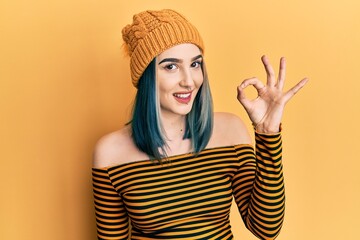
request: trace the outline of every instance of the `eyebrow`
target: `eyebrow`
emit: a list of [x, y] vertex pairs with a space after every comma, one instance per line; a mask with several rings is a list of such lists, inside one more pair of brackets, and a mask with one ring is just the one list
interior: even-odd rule
[[[158, 63], [160, 64], [166, 62], [174, 62], [178, 63], [183, 61], [182, 60], [175, 58], [166, 58], [164, 59]], [[194, 61], [200, 58], [202, 58], [202, 57], [201, 53], [200, 55], [196, 56], [191, 59], [191, 61]]]

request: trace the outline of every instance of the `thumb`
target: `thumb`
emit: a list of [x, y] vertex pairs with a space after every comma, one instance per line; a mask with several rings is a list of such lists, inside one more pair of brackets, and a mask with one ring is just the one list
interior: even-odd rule
[[250, 101], [247, 97], [246, 99], [246, 95], [243, 87], [241, 85], [237, 87], [237, 98], [238, 100], [244, 107], [246, 110], [250, 105]]

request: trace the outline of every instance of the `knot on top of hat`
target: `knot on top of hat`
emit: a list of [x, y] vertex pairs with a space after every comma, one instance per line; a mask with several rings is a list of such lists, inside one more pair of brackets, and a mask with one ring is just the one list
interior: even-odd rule
[[144, 38], [148, 33], [148, 30], [146, 25], [141, 17], [137, 15], [135, 15], [133, 19], [133, 23], [131, 25], [129, 24], [124, 27], [122, 31], [123, 39], [125, 42], [127, 46], [129, 54], [130, 56], [138, 44], [139, 40]]
[[169, 10], [165, 10], [163, 11], [148, 11], [154, 18], [163, 23], [168, 23], [174, 20], [172, 15], [170, 14]]
[[188, 21], [180, 14], [170, 9], [163, 9], [165, 10], [157, 11], [148, 11], [148, 13], [152, 15], [157, 21], [163, 24], [164, 23], [169, 23], [177, 21], [186, 22]]
[[133, 22], [133, 29], [134, 35], [138, 40], [144, 38], [148, 33], [147, 28], [145, 24], [141, 18], [137, 16], [133, 17], [135, 18]]

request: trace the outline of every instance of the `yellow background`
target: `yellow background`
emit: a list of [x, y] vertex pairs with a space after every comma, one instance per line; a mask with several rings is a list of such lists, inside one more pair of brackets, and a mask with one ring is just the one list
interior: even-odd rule
[[[23, 0], [0, 0], [0, 144], [1, 148], [0, 187], [0, 239], [25, 239], [82, 240], [95, 239], [95, 222], [92, 202], [91, 177], [91, 160], [93, 146], [99, 137], [122, 126], [128, 119], [135, 90], [131, 87], [128, 63], [121, 49], [121, 28], [131, 21], [133, 14], [148, 9], [173, 8], [182, 13], [196, 25], [205, 40], [206, 48], [205, 56], [217, 111], [227, 111], [239, 114], [250, 128], [250, 123], [244, 111], [236, 99], [236, 86], [245, 78], [257, 76], [265, 81], [265, 75], [260, 59], [262, 54], [267, 54], [276, 69], [281, 55], [287, 58], [287, 89], [306, 76], [310, 78], [309, 84], [288, 104], [283, 121], [284, 157], [284, 168], [286, 180], [287, 206], [285, 222], [279, 239], [355, 239], [358, 235], [360, 209], [360, 156], [359, 152], [360, 118], [359, 108], [360, 96], [360, 0], [300, 0], [206, 1], [94, 0], [31, 1]], [[244, 227], [234, 207], [231, 217], [235, 239], [255, 239]]]

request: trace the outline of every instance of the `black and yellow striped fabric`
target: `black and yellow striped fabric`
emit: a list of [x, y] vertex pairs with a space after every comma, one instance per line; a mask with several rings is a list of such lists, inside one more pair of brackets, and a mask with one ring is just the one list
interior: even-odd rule
[[281, 134], [266, 135], [255, 133], [256, 155], [251, 145], [246, 144], [205, 149], [196, 156], [190, 153], [169, 157], [170, 162], [162, 165], [153, 163], [149, 160], [139, 161], [100, 169], [93, 167], [93, 188], [98, 235], [98, 239], [167, 239], [233, 239], [229, 218], [231, 204], [234, 197], [245, 226], [256, 236], [261, 239], [274, 239], [278, 234], [283, 223], [285, 200], [282, 167], [282, 145]]

